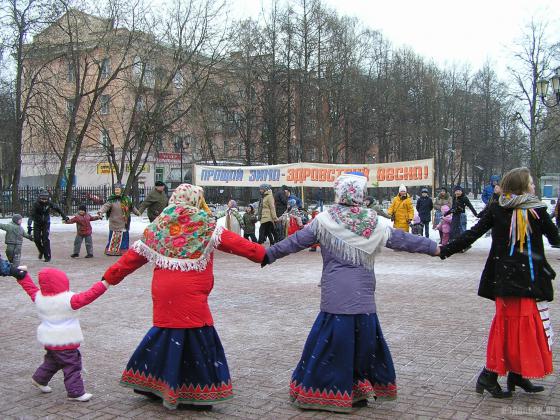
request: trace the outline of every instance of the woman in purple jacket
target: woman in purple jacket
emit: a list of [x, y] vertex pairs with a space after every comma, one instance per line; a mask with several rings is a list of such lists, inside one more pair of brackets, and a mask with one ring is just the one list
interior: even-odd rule
[[374, 210], [361, 207], [367, 187], [367, 178], [360, 174], [350, 173], [337, 178], [334, 185], [336, 204], [327, 211], [320, 214], [305, 228], [268, 249], [263, 266], [287, 255], [305, 249], [316, 243], [320, 243], [323, 260], [323, 270], [321, 282], [321, 308], [304, 347], [302, 356], [292, 376], [290, 387], [290, 396], [295, 406], [305, 409], [316, 409], [339, 412], [350, 412], [353, 406], [366, 406], [368, 398], [395, 398], [397, 392], [394, 367], [389, 349], [384, 339], [376, 312], [374, 263], [376, 255], [384, 246], [392, 249], [438, 255], [439, 249], [436, 243], [427, 238], [413, 235], [391, 228], [390, 222], [377, 216]]

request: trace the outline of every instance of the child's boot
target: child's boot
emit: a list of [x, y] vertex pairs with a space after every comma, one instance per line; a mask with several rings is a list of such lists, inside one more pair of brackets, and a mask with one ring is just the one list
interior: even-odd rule
[[33, 385], [37, 388], [43, 393], [48, 393], [52, 392], [52, 388], [50, 386], [46, 385], [42, 385], [37, 382], [32, 378], [31, 383], [32, 381], [32, 385]]
[[84, 394], [78, 397], [68, 397], [69, 400], [83, 402], [89, 401], [92, 397], [92, 394], [90, 393], [84, 393]]

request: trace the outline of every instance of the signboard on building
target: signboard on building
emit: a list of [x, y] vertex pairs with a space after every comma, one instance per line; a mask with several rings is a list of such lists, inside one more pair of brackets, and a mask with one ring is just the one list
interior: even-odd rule
[[158, 152], [157, 156], [157, 160], [170, 161], [180, 161], [181, 159], [181, 155], [180, 153], [162, 152]]
[[274, 187], [283, 185], [292, 186], [321, 187], [330, 187], [335, 179], [342, 173], [356, 171], [363, 173], [368, 179], [368, 187], [394, 187], [403, 184], [409, 186], [433, 185], [434, 175], [434, 159], [377, 164], [345, 164], [299, 163], [264, 166], [243, 166], [239, 167], [229, 166], [217, 166], [195, 165], [195, 184], [202, 186], [232, 186], [257, 187], [261, 184], [266, 183]]
[[[97, 174], [111, 174], [111, 166], [108, 162], [104, 162], [102, 163], [98, 163], [97, 166]], [[116, 172], [116, 170], [114, 166], [113, 167], [113, 172]]]
[[[138, 172], [145, 173], [149, 173], [150, 171], [150, 165], [148, 164], [144, 164], [142, 167], [141, 171]], [[132, 165], [128, 164], [126, 166], [126, 171], [129, 172], [130, 172], [131, 168], [131, 166]]]

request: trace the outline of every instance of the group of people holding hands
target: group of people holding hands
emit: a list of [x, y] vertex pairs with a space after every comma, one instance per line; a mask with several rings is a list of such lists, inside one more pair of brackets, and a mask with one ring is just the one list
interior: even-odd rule
[[[344, 173], [333, 182], [335, 204], [320, 213], [303, 228], [266, 248], [216, 224], [216, 219], [206, 207], [203, 188], [187, 184], [177, 186], [164, 210], [146, 227], [142, 236], [103, 275], [87, 292], [71, 294], [65, 273], [49, 267], [38, 272], [39, 288], [24, 269], [2, 262], [1, 275], [13, 275], [35, 303], [41, 320], [37, 336], [46, 349], [45, 360], [32, 377], [32, 384], [45, 394], [52, 391], [48, 383], [57, 370], [63, 369], [68, 397], [78, 401], [89, 400], [80, 375], [81, 359], [78, 348], [82, 338], [77, 311], [103, 294], [108, 287], [117, 285], [137, 269], [148, 263], [152, 264], [153, 325], [132, 355], [121, 376], [121, 384], [172, 409], [180, 405], [209, 407], [232, 398], [233, 390], [227, 362], [208, 304], [208, 297], [214, 285], [213, 254], [216, 249], [243, 257], [264, 267], [288, 255], [320, 243], [322, 262], [320, 311], [311, 329], [289, 384], [289, 398], [298, 408], [346, 412], [367, 404], [368, 399], [397, 398], [396, 376], [391, 354], [377, 315], [375, 263], [383, 248], [447, 258], [465, 249], [488, 231], [492, 232], [492, 245], [480, 280], [479, 295], [495, 301], [496, 309], [489, 336], [486, 363], [477, 379], [475, 390], [480, 393], [486, 391], [496, 398], [509, 398], [517, 387], [531, 393], [543, 391], [543, 387], [533, 384], [529, 378], [542, 378], [552, 372], [552, 333], [547, 305], [553, 298], [552, 281], [556, 274], [545, 258], [543, 235], [554, 246], [560, 246], [560, 238], [542, 202], [536, 197], [531, 176], [526, 167], [510, 170], [503, 178], [498, 199], [490, 203], [474, 227], [458, 235], [447, 244], [439, 244], [426, 237], [407, 233], [408, 226], [397, 226], [397, 215], [410, 197], [401, 191], [387, 213], [395, 218], [395, 225], [364, 204], [367, 194], [367, 178], [360, 173]], [[507, 374], [507, 390], [502, 390], [497, 377]], [[462, 222], [452, 211], [452, 225]], [[456, 201], [468, 206], [456, 190]], [[447, 214], [443, 203], [439, 209], [442, 218]]]

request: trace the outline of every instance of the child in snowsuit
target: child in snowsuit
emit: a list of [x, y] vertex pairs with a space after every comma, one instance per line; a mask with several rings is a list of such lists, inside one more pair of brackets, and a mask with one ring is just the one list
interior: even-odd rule
[[243, 225], [243, 229], [244, 233], [243, 237], [252, 241], [253, 242], [257, 242], [257, 239], [255, 235], [255, 225], [257, 221], [257, 217], [253, 207], [250, 203], [247, 207], [242, 219]]
[[[441, 244], [446, 246], [449, 242], [451, 227], [452, 215], [448, 214], [447, 216], [442, 216], [438, 225], [434, 227], [434, 230], [439, 230], [441, 237]], [[442, 215], [449, 213], [449, 206], [443, 205], [441, 208]]]
[[413, 219], [413, 221], [411, 227], [411, 233], [415, 235], [421, 236], [423, 235], [424, 225], [420, 219], [420, 215], [416, 214]]
[[19, 280], [24, 278], [27, 273], [26, 272], [25, 267], [18, 267], [5, 260], [0, 257], [0, 276], [12, 276]]
[[74, 247], [72, 256], [70, 257], [75, 258], [79, 257], [82, 241], [85, 241], [86, 250], [87, 254], [84, 258], [92, 258], [93, 256], [92, 229], [90, 221], [100, 220], [102, 217], [98, 215], [92, 216], [87, 213], [87, 209], [85, 205], [80, 205], [78, 208], [78, 214], [67, 221], [65, 223], [69, 224], [76, 223], [77, 233], [74, 242]]
[[16, 267], [20, 265], [23, 238], [34, 240], [31, 235], [26, 233], [24, 229], [21, 225], [22, 221], [22, 216], [16, 213], [12, 218], [11, 224], [0, 224], [0, 229], [6, 231], [5, 244], [6, 242], [6, 255], [10, 263], [14, 264]]
[[74, 293], [69, 290], [69, 280], [64, 272], [55, 268], [44, 268], [38, 273], [39, 283], [39, 289], [27, 273], [17, 281], [30, 297], [36, 306], [41, 322], [37, 330], [38, 341], [43, 345], [46, 351], [43, 364], [36, 371], [32, 377], [31, 383], [45, 394], [53, 391], [48, 385], [51, 379], [59, 370], [63, 371], [67, 395], [70, 400], [85, 402], [92, 398], [92, 394], [85, 392], [84, 385], [81, 375], [82, 366], [81, 355], [78, 349], [83, 339], [78, 316], [80, 308], [91, 303], [105, 292], [108, 287], [108, 283], [104, 281], [96, 282], [89, 290], [79, 293]]

